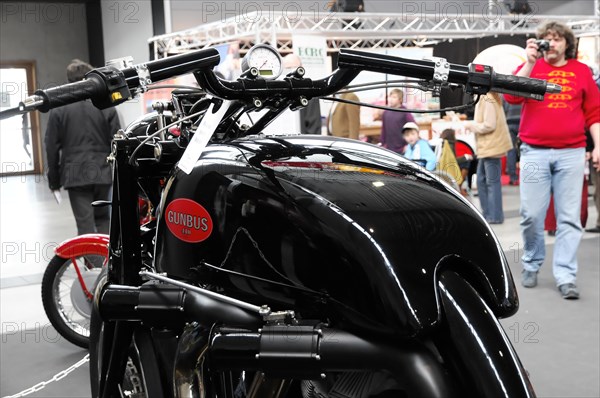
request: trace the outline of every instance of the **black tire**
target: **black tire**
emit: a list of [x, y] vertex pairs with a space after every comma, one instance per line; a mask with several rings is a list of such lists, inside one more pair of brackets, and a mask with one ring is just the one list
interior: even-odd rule
[[[122, 377], [117, 386], [118, 392], [122, 397], [143, 398], [161, 398], [165, 396], [161, 380], [158, 362], [149, 330], [139, 326], [134, 332], [131, 343], [127, 351], [127, 358]], [[106, 349], [109, 342], [106, 337], [115, 331], [113, 322], [106, 323], [101, 321], [96, 311], [92, 316], [92, 330], [90, 344], [90, 385], [93, 398], [98, 398], [101, 379], [105, 370], [104, 362], [108, 360]], [[108, 396], [117, 396], [115, 391]]]
[[465, 396], [490, 397], [535, 397], [535, 393], [524, 368], [507, 336], [493, 313], [479, 294], [463, 277], [452, 271], [446, 271], [441, 274], [439, 282], [440, 300], [444, 314], [443, 325], [435, 340], [436, 346], [455, 378], [461, 382]]
[[[114, 324], [107, 324], [103, 322], [100, 316], [97, 305], [97, 301], [94, 301], [92, 308], [92, 312], [90, 320], [89, 351], [90, 359], [89, 363], [90, 383], [92, 398], [96, 398], [99, 397], [99, 385], [100, 375], [102, 371], [102, 365], [103, 361], [102, 356], [104, 344], [110, 344], [110, 342], [105, 341], [104, 337], [107, 332], [104, 328], [111, 328]], [[107, 273], [107, 268], [105, 267], [101, 273], [96, 289], [100, 290], [102, 286], [106, 283]]]
[[[85, 295], [79, 281], [71, 259], [66, 259], [55, 255], [49, 263], [43, 277], [41, 287], [42, 302], [45, 312], [51, 323], [60, 335], [70, 342], [82, 348], [88, 348], [89, 342], [89, 333], [92, 302]], [[90, 255], [75, 258], [87, 288], [93, 294], [97, 279], [100, 273], [105, 257], [97, 255]]]

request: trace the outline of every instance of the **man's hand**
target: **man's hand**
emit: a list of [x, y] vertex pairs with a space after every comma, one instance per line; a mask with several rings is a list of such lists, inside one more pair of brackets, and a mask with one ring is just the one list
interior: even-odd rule
[[523, 66], [517, 73], [517, 76], [524, 77], [529, 77], [536, 62], [543, 55], [539, 51], [538, 45], [536, 43], [536, 38], [531, 38], [527, 40], [525, 49], [527, 58], [527, 62]]
[[600, 146], [596, 145], [593, 150], [592, 153], [592, 164], [595, 170], [599, 172], [600, 172]]
[[592, 166], [595, 170], [600, 171], [600, 123], [593, 123], [589, 128], [590, 134], [594, 143], [594, 147], [592, 151]]
[[527, 40], [525, 51], [526, 49], [527, 62], [533, 65], [541, 56], [542, 58], [542, 53], [540, 52], [535, 38], [531, 38]]

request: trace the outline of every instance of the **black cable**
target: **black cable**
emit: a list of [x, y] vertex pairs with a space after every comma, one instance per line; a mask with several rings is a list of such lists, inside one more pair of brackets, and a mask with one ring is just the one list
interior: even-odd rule
[[399, 112], [422, 113], [433, 113], [460, 110], [474, 106], [480, 99], [479, 93], [474, 100], [467, 104], [457, 106], [440, 109], [430, 110], [412, 110], [400, 108], [395, 108], [384, 106], [372, 104], [332, 97], [323, 97], [320, 99], [340, 102], [354, 105], [363, 106], [379, 109], [392, 111]]
[[184, 121], [192, 118], [197, 116], [204, 111], [201, 111], [194, 114], [189, 115], [178, 120], [158, 130], [149, 136], [140, 143], [134, 150], [130, 155], [129, 164], [134, 167], [135, 156], [142, 147], [144, 145], [153, 138], [162, 132], [166, 131], [170, 128], [179, 124]]
[[169, 88], [178, 89], [187, 89], [195, 91], [199, 91], [204, 92], [204, 90], [198, 87], [193, 86], [179, 85], [152, 85], [154, 86], [147, 87], [147, 91], [161, 89]]
[[407, 83], [417, 83], [426, 82], [426, 80], [422, 79], [398, 79], [394, 80], [382, 80], [373, 82], [365, 83], [354, 85], [350, 85], [346, 86], [346, 89], [350, 90], [356, 88], [368, 86], [373, 85], [386, 85], [402, 83], [406, 84]]
[[206, 101], [211, 101], [205, 97], [195, 102], [190, 109], [188, 113], [191, 114], [195, 112], [196, 112], [198, 106], [202, 105], [202, 103]]
[[416, 89], [421, 91], [425, 91], [422, 86], [407, 84], [387, 84], [383, 85], [368, 86], [364, 88], [354, 89], [346, 89], [336, 92], [336, 94], [341, 94], [352, 93], [356, 92], [373, 90], [377, 89], [398, 88], [411, 88]]

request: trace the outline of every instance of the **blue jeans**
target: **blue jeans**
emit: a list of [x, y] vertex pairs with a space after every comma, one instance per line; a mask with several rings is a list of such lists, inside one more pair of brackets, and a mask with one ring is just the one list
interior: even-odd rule
[[512, 149], [507, 152], [506, 167], [506, 172], [509, 176], [511, 182], [517, 182], [518, 178], [516, 165], [518, 160], [517, 157], [517, 151], [516, 147], [517, 139], [517, 133], [510, 129], [510, 133], [513, 145], [513, 149]]
[[555, 210], [557, 221], [556, 241], [554, 249], [553, 272], [557, 285], [575, 283], [577, 270], [577, 251], [582, 235], [582, 228], [580, 218], [585, 157], [585, 148], [552, 149], [546, 148], [535, 148], [523, 143], [521, 147], [521, 167], [520, 182], [521, 204], [521, 230], [524, 243], [524, 253], [522, 257], [522, 265], [525, 270], [537, 272], [543, 264], [545, 257], [544, 222], [551, 192], [554, 194]]
[[481, 206], [484, 217], [488, 222], [495, 223], [503, 223], [504, 217], [502, 203], [501, 178], [501, 158], [479, 158], [477, 169], [477, 187]]

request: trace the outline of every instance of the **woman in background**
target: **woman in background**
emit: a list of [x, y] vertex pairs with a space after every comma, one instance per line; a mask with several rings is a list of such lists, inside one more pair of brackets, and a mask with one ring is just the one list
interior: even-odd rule
[[477, 175], [477, 183], [480, 201], [484, 217], [491, 224], [501, 224], [504, 220], [502, 201], [501, 180], [502, 169], [501, 159], [513, 146], [502, 105], [502, 100], [499, 94], [491, 92], [482, 97], [476, 106], [473, 121], [466, 122], [466, 128], [475, 133], [478, 160]]

